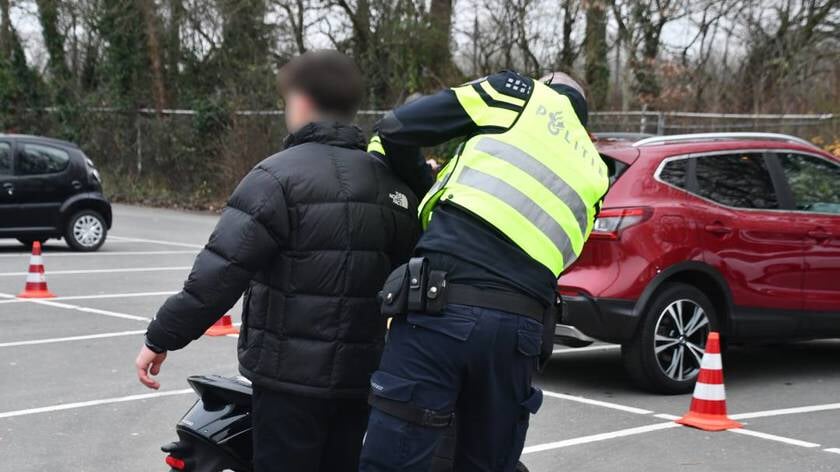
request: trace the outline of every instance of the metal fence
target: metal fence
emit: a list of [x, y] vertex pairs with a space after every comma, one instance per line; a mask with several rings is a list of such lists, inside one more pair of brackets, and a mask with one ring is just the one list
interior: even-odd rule
[[[142, 109], [129, 112], [112, 108], [90, 108], [68, 112], [50, 108], [16, 113], [14, 129], [10, 131], [71, 138], [78, 142], [109, 178], [106, 190], [114, 199], [166, 204], [177, 200], [190, 207], [222, 202], [242, 176], [256, 163], [279, 150], [286, 133], [282, 110], [249, 110], [212, 112], [181, 109]], [[722, 131], [757, 131], [787, 133], [809, 140], [819, 138], [826, 144], [840, 139], [840, 114], [734, 114], [639, 111], [605, 111], [590, 113], [590, 129], [595, 132], [624, 132], [658, 134]], [[385, 111], [366, 110], [359, 113], [356, 122], [367, 133]], [[438, 158], [445, 159], [453, 149], [451, 143], [429, 151]]]
[[744, 114], [636, 111], [605, 111], [590, 113], [590, 124], [593, 131], [617, 131], [646, 133], [658, 135], [700, 132], [750, 131], [773, 132], [790, 134], [809, 140], [818, 136], [826, 140], [840, 135], [840, 115], [836, 114]]

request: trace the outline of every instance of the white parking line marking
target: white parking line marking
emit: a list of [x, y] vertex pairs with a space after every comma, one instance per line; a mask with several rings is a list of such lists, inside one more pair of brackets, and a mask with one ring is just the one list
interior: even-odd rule
[[[165, 255], [188, 254], [197, 254], [196, 250], [160, 250], [156, 251], [113, 251], [115, 252], [100, 251], [92, 253], [78, 252], [53, 252], [45, 251], [43, 254], [45, 258], [49, 259], [57, 257], [62, 257], [81, 256], [85, 257], [104, 256], [118, 256], [141, 255]], [[27, 252], [12, 254], [0, 254], [0, 258], [15, 258], [24, 259], [32, 256]]]
[[840, 454], [840, 448], [827, 448], [823, 450], [826, 452], [828, 452], [838, 454]]
[[601, 441], [667, 429], [671, 428], [680, 427], [681, 425], [671, 422], [667, 422], [615, 431], [611, 432], [592, 435], [526, 447], [522, 453], [523, 455], [555, 449]]
[[570, 348], [556, 349], [551, 352], [554, 354], [564, 354], [585, 352], [600, 351], [607, 351], [611, 350], [620, 349], [621, 345], [597, 345], [593, 346], [590, 346], [578, 348]]
[[840, 403], [832, 403], [830, 404], [825, 404], [790, 408], [753, 412], [740, 414], [730, 415], [731, 419], [743, 419], [760, 418], [774, 416], [793, 414], [808, 413], [814, 412], [840, 409]]
[[144, 334], [147, 330], [136, 330], [132, 331], [128, 331], [107, 333], [56, 338], [40, 339], [34, 340], [10, 342], [0, 343], [0, 348], [45, 344], [64, 342], [106, 338]]
[[[95, 269], [81, 270], [68, 270], [48, 271], [46, 276], [63, 275], [88, 274], [111, 273], [142, 272], [167, 271], [178, 271], [191, 269], [191, 266], [176, 266], [172, 267], [158, 267], [136, 268]], [[28, 272], [7, 272], [5, 273], [0, 273], [0, 277], [19, 276], [24, 276], [28, 275]]]
[[655, 414], [654, 417], [667, 420], [671, 420], [673, 421], [681, 418], [681, 417], [673, 415], [667, 414]]
[[158, 296], [166, 296], [178, 293], [177, 291], [159, 291], [157, 292], [137, 292], [127, 293], [105, 294], [71, 296], [57, 297], [51, 300], [55, 301], [68, 300], [79, 300], [98, 299], [121, 298], [147, 297]]
[[731, 429], [730, 432], [759, 438], [769, 440], [780, 442], [796, 446], [808, 448], [815, 448], [820, 446], [819, 444], [806, 441], [774, 435], [745, 429]]
[[[49, 299], [49, 301], [81, 300], [96, 299], [126, 298], [160, 296], [166, 296], [178, 293], [177, 291], [161, 291], [157, 292], [138, 292], [128, 293], [106, 294], [83, 295], [73, 296], [65, 296]], [[0, 304], [19, 303], [26, 302], [26, 299], [12, 298], [14, 299], [0, 300]]]
[[591, 399], [583, 397], [553, 392], [544, 390], [542, 395], [549, 397], [572, 401], [576, 402], [618, 410], [641, 415], [647, 415], [654, 412], [639, 408], [622, 405], [614, 403]]
[[[51, 307], [60, 308], [84, 312], [124, 319], [147, 322], [151, 321], [151, 318], [116, 312], [107, 310], [103, 310], [73, 305], [41, 299], [25, 299], [24, 302], [38, 304]], [[0, 297], [5, 298], [13, 297], [8, 294], [0, 294]]]
[[[128, 293], [106, 294], [79, 295], [75, 296], [62, 296], [49, 299], [49, 301], [81, 300], [98, 299], [125, 298], [161, 296], [171, 295], [177, 293], [177, 291], [161, 291], [157, 292], [136, 292]], [[0, 304], [13, 303], [21, 303], [29, 301], [28, 299], [13, 298], [12, 299], [0, 300]]]
[[167, 396], [181, 395], [193, 392], [192, 389], [177, 390], [142, 394], [88, 401], [55, 405], [14, 411], [0, 412], [0, 419], [5, 418], [60, 411], [101, 405], [134, 401]]
[[168, 241], [152, 239], [135, 238], [116, 236], [112, 235], [108, 237], [119, 241], [134, 242], [141, 242], [173, 246], [194, 248], [199, 249], [203, 249], [204, 245], [185, 243]]

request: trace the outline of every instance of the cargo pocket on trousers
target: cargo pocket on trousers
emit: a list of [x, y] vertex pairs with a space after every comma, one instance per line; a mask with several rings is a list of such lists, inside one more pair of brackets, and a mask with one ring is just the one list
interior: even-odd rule
[[539, 332], [528, 328], [520, 328], [517, 332], [517, 351], [522, 355], [529, 358], [533, 365], [533, 369], [536, 370], [539, 362], [539, 355], [541, 351], [542, 340], [541, 325]]
[[417, 383], [416, 381], [407, 380], [380, 370], [373, 373], [370, 383], [371, 385], [371, 393], [376, 396], [395, 401], [407, 402], [412, 399], [414, 389]]
[[[404, 420], [391, 415], [379, 409], [374, 405], [370, 416], [363, 454], [363, 462], [380, 465], [383, 469], [394, 470], [400, 470], [412, 454], [418, 440], [416, 436], [420, 432], [416, 426]], [[380, 370], [375, 372], [371, 378], [371, 395], [391, 401], [410, 404], [417, 382], [405, 379]]]
[[529, 394], [524, 401], [520, 402], [520, 417], [517, 424], [510, 458], [507, 462], [509, 466], [504, 470], [512, 470], [514, 464], [518, 461], [524, 446], [531, 415], [536, 414], [543, 402], [543, 394], [541, 390], [531, 386]]

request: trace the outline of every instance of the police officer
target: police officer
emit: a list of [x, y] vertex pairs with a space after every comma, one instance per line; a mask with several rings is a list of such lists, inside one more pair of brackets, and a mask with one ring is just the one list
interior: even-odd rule
[[538, 81], [506, 71], [414, 101], [393, 111], [380, 122], [369, 150], [385, 154], [392, 162], [422, 146], [432, 146], [457, 138], [465, 140], [420, 204], [420, 219], [425, 231], [409, 264], [391, 274], [383, 291], [383, 313], [397, 313], [379, 369], [372, 375], [370, 403], [373, 407], [361, 459], [360, 471], [428, 471], [442, 434], [457, 416], [457, 451], [453, 462], [456, 471], [514, 471], [524, 443], [530, 417], [541, 405], [543, 393], [530, 385], [540, 358], [547, 359], [553, 346], [556, 279], [579, 255], [591, 230], [600, 202], [608, 188], [607, 169], [586, 133], [587, 107], [582, 87], [564, 73], [554, 73]]

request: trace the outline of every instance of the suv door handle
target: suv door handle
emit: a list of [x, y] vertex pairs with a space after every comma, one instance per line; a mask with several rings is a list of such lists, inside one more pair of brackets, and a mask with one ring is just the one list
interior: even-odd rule
[[821, 228], [813, 230], [807, 232], [807, 235], [811, 238], [818, 240], [825, 240], [831, 238], [832, 234]]
[[8, 195], [13, 195], [14, 193], [14, 185], [11, 183], [7, 182], [2, 184], [3, 188], [7, 191]]
[[81, 189], [82, 188], [82, 184], [80, 181], [76, 180], [75, 180], [71, 182], [72, 187], [77, 190]]
[[732, 233], [732, 228], [725, 226], [719, 222], [715, 222], [715, 223], [704, 226], [706, 231], [717, 235], [726, 235]]

